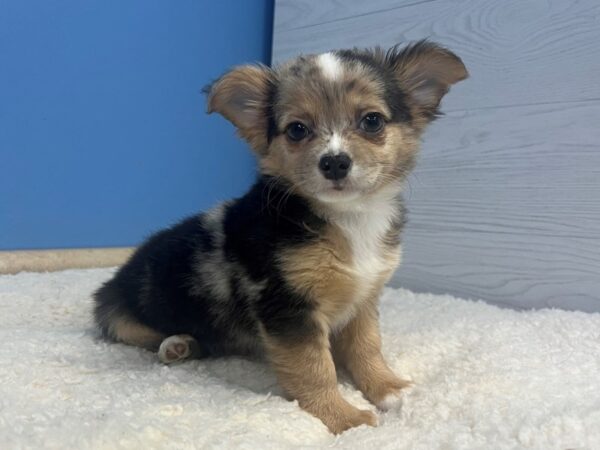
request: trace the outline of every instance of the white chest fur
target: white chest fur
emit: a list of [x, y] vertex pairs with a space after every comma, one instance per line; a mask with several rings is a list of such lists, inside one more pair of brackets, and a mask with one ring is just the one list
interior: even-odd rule
[[381, 281], [381, 276], [390, 271], [390, 254], [399, 255], [399, 249], [393, 250], [385, 246], [384, 239], [394, 225], [399, 213], [398, 201], [396, 196], [382, 196], [369, 199], [369, 201], [354, 205], [352, 209], [338, 212], [332, 219], [344, 234], [350, 245], [352, 253], [352, 264], [351, 269], [358, 284], [355, 298], [348, 299], [348, 307], [336, 322], [336, 328], [345, 324], [353, 317], [358, 307], [373, 291], [374, 286]]
[[362, 211], [346, 215], [337, 223], [348, 240], [352, 251], [353, 260], [353, 267], [358, 277], [367, 282], [372, 279], [379, 277], [381, 273], [387, 269], [388, 265], [383, 254], [383, 239], [390, 229], [395, 218], [396, 211], [388, 205], [381, 205], [382, 209], [375, 209], [368, 211]]

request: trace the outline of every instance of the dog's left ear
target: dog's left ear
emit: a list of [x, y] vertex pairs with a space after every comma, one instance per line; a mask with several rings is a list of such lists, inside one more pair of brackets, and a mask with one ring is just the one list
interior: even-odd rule
[[265, 151], [268, 145], [267, 133], [269, 129], [271, 93], [273, 89], [275, 77], [273, 71], [266, 66], [258, 65], [246, 65], [237, 67], [224, 75], [205, 91], [208, 91], [207, 108], [208, 113], [217, 112], [222, 115], [236, 126], [241, 136], [248, 141], [255, 151], [261, 153]]
[[426, 41], [420, 41], [401, 49], [395, 47], [388, 51], [386, 57], [386, 64], [393, 73], [402, 90], [409, 95], [419, 114], [426, 119], [431, 120], [436, 116], [441, 99], [448, 91], [450, 86], [469, 77], [465, 66], [460, 58], [450, 51], [434, 43]]

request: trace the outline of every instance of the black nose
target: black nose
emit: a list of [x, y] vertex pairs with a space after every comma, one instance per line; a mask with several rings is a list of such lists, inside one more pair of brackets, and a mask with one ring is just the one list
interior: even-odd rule
[[319, 169], [325, 178], [331, 180], [338, 180], [346, 177], [352, 165], [352, 161], [348, 154], [344, 153], [341, 153], [337, 155], [324, 155], [319, 162]]

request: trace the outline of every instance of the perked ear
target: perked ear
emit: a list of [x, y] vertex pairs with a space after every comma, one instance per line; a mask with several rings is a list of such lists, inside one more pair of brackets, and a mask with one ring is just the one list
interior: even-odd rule
[[267, 136], [269, 126], [272, 93], [274, 85], [274, 74], [268, 67], [260, 65], [245, 65], [233, 69], [221, 77], [208, 90], [207, 109], [208, 113], [217, 112], [222, 115], [236, 126], [241, 136], [246, 139], [258, 153], [265, 151], [268, 145]]
[[459, 57], [450, 51], [434, 43], [423, 40], [401, 49], [394, 47], [387, 52], [386, 62], [403, 90], [408, 93], [422, 116], [430, 121], [439, 113], [438, 109], [441, 99], [448, 91], [451, 85], [467, 78], [468, 74], [465, 66]]

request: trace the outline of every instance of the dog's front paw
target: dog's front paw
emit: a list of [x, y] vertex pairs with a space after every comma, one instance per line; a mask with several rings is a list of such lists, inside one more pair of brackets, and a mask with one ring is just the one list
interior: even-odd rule
[[386, 411], [393, 409], [399, 406], [401, 402], [401, 390], [406, 387], [410, 386], [412, 382], [393, 376], [379, 382], [371, 385], [367, 396], [370, 401], [377, 406], [378, 410]]
[[377, 408], [382, 411], [386, 411], [398, 408], [401, 404], [401, 391], [397, 391], [388, 394], [382, 399], [376, 403]]
[[349, 422], [349, 426], [344, 429], [347, 429], [363, 425], [366, 425], [374, 427], [378, 426], [378, 419], [376, 415], [372, 412], [368, 410], [363, 410], [357, 409], [358, 414], [352, 416]]
[[332, 419], [326, 421], [322, 419], [329, 429], [334, 434], [339, 434], [349, 429], [363, 425], [373, 426], [374, 427], [378, 425], [377, 417], [373, 412], [366, 410], [362, 410], [355, 408], [350, 412], [346, 411], [340, 414], [336, 414]]
[[340, 400], [333, 408], [331, 404], [324, 408], [320, 408], [316, 410], [308, 410], [325, 424], [332, 433], [339, 434], [351, 428], [363, 425], [377, 426], [378, 422], [377, 417], [373, 412], [366, 410], [360, 410], [344, 400]]

